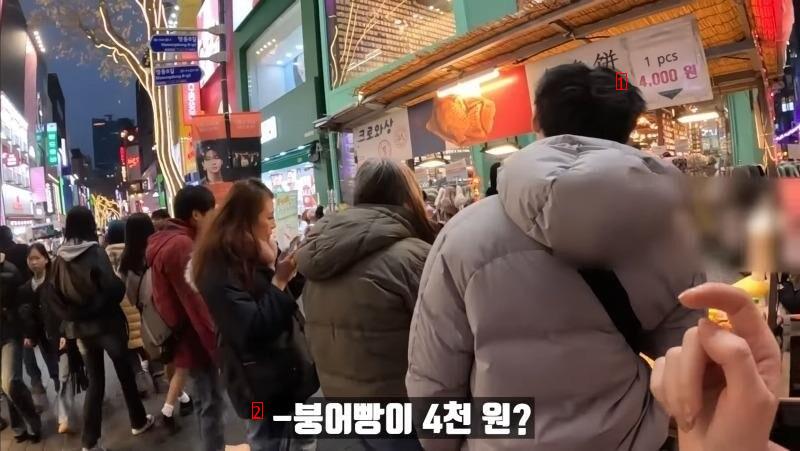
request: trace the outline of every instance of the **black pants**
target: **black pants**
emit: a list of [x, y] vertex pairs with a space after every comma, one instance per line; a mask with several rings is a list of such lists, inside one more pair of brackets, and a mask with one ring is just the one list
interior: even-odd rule
[[146, 413], [137, 389], [134, 372], [131, 366], [127, 346], [127, 337], [123, 334], [104, 334], [78, 340], [79, 349], [83, 357], [89, 382], [84, 404], [84, 424], [82, 438], [82, 446], [89, 448], [95, 446], [100, 438], [102, 421], [102, 406], [105, 384], [104, 359], [104, 351], [108, 354], [113, 364], [124, 395], [132, 428], [141, 428], [147, 423]]

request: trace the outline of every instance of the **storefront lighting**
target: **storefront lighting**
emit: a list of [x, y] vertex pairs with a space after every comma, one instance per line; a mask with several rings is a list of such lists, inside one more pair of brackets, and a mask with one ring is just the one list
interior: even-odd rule
[[304, 45], [296, 45], [296, 49], [299, 50], [301, 50], [302, 51], [304, 47], [302, 46]]
[[431, 158], [423, 161], [416, 166], [424, 169], [430, 169], [440, 167], [446, 165], [447, 161], [442, 158], [436, 157], [435, 158]]
[[776, 137], [776, 141], [780, 141], [792, 135], [797, 134], [800, 130], [800, 124], [798, 124], [792, 128], [784, 133]]
[[125, 138], [126, 138], [128, 134], [127, 130], [123, 130], [120, 134], [120, 137], [124, 139]]
[[510, 143], [506, 143], [498, 146], [492, 147], [487, 149], [485, 153], [495, 156], [499, 156], [506, 155], [513, 153], [521, 149], [515, 145]]
[[678, 117], [678, 122], [685, 124], [710, 120], [720, 118], [719, 113], [715, 111], [709, 111], [711, 112], [706, 112], [687, 115]]
[[280, 151], [279, 156], [284, 156], [288, 153], [285, 151], [281, 152]]
[[133, 142], [135, 139], [134, 134], [133, 136], [132, 134], [127, 136], [127, 140], [130, 142]]
[[281, 66], [285, 63], [281, 60], [278, 60], [276, 63], [277, 65]]
[[499, 78], [500, 74], [499, 70], [495, 69], [490, 71], [460, 82], [456, 85], [445, 88], [436, 92], [439, 98], [446, 97], [452, 95], [456, 95], [465, 97], [470, 96], [480, 96], [480, 86], [484, 83]]

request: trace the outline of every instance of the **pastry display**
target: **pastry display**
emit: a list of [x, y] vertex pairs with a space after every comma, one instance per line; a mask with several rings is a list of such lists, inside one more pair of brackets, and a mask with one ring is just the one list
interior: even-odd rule
[[432, 115], [426, 126], [428, 130], [446, 141], [462, 146], [487, 141], [493, 128], [496, 111], [495, 102], [485, 97], [472, 97], [464, 98], [454, 95], [441, 98], [435, 98]]

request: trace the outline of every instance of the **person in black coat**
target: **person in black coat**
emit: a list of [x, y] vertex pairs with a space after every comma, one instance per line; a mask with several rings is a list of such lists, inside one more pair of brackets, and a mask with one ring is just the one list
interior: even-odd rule
[[50, 278], [51, 259], [44, 245], [40, 243], [35, 243], [29, 248], [28, 265], [34, 276], [19, 288], [20, 310], [20, 317], [24, 334], [24, 344], [31, 347], [38, 345], [51, 373], [57, 375], [54, 380], [57, 398], [58, 433], [70, 433], [69, 415], [75, 395], [87, 387], [88, 383], [83, 364], [75, 339], [68, 339], [64, 336], [62, 321], [54, 312], [52, 306], [59, 302]]
[[[96, 225], [93, 213], [85, 207], [79, 206], [71, 209], [67, 215], [64, 230], [65, 243], [59, 248], [53, 269], [53, 284], [59, 301], [51, 303], [54, 312], [64, 323], [64, 333], [69, 338], [77, 338], [88, 376], [89, 385], [84, 403], [84, 423], [81, 440], [84, 448], [92, 449], [96, 447], [100, 438], [102, 422], [102, 406], [105, 382], [105, 368], [104, 353], [107, 353], [113, 364], [122, 389], [128, 412], [133, 435], [138, 435], [150, 429], [154, 423], [154, 417], [147, 414], [138, 393], [134, 372], [128, 359], [127, 343], [128, 339], [127, 323], [120, 304], [125, 294], [125, 287], [121, 280], [117, 277], [106, 253], [97, 243]], [[87, 278], [92, 286], [80, 287], [82, 283], [88, 285]]]
[[[261, 181], [251, 179], [235, 182], [226, 201], [201, 236], [192, 261], [191, 276], [204, 300], [217, 328], [219, 345], [218, 354], [222, 377], [235, 410], [240, 417], [249, 418], [252, 401], [261, 401], [269, 406], [269, 416], [291, 412], [295, 402], [303, 402], [318, 389], [319, 383], [302, 330], [302, 319], [296, 303], [286, 290], [296, 271], [293, 254], [288, 253], [278, 260], [277, 244], [270, 240], [274, 226], [274, 195]], [[252, 451], [270, 451], [280, 449], [281, 442], [304, 440], [292, 435], [285, 425], [265, 417], [264, 421], [247, 421], [247, 440]]]
[[36, 412], [31, 393], [25, 385], [22, 378], [22, 331], [20, 327], [18, 298], [17, 289], [21, 282], [22, 277], [16, 266], [6, 259], [5, 253], [0, 253], [0, 388], [5, 394], [8, 400], [11, 426], [14, 432], [15, 438], [18, 443], [26, 441], [38, 443], [41, 437], [41, 418]]

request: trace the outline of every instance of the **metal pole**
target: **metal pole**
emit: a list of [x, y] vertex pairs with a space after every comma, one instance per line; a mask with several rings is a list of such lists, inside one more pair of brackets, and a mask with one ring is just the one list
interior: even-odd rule
[[[229, 167], [232, 167], [233, 157], [231, 150], [231, 136], [230, 113], [230, 108], [228, 94], [227, 65], [227, 58], [220, 63], [221, 75], [222, 105], [225, 124], [226, 142], [226, 149]], [[219, 35], [220, 43], [220, 51], [227, 53], [227, 29], [225, 26], [225, 0], [218, 0], [219, 10], [219, 25], [223, 28], [223, 32]]]

